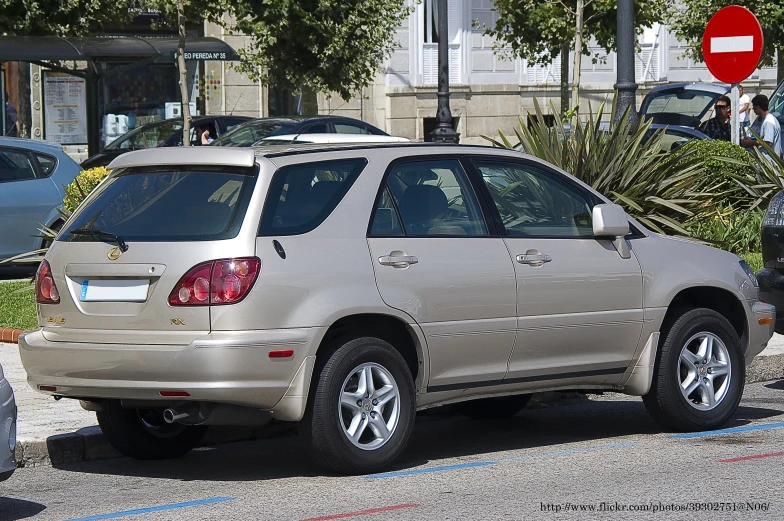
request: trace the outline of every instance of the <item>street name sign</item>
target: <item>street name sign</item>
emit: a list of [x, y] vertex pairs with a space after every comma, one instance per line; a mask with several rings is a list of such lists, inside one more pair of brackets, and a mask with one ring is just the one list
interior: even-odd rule
[[711, 18], [705, 29], [702, 45], [704, 60], [710, 72], [720, 81], [732, 84], [741, 82], [750, 76], [759, 64], [763, 46], [763, 32], [758, 20], [750, 10], [740, 6], [732, 5], [721, 9]]

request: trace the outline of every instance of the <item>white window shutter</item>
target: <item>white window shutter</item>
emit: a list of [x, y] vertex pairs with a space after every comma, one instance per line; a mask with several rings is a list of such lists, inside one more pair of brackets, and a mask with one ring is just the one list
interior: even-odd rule
[[447, 4], [448, 18], [447, 16], [448, 30], [448, 43], [453, 44], [460, 44], [459, 37], [460, 39], [462, 17], [461, 14], [461, 0], [448, 0]]

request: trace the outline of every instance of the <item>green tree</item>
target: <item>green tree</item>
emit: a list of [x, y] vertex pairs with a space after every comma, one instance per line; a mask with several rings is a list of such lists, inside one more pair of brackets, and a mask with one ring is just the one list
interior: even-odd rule
[[238, 51], [243, 59], [237, 68], [253, 79], [279, 88], [317, 92], [336, 92], [343, 100], [349, 100], [355, 92], [371, 83], [383, 62], [392, 53], [397, 29], [411, 12], [405, 5], [405, 0], [240, 0], [232, 3], [231, 11], [236, 21], [231, 28], [250, 37], [250, 45]]
[[130, 21], [138, 5], [136, 0], [119, 0], [115, 1], [99, 0], [0, 0], [0, 34], [24, 36], [43, 36], [47, 35], [68, 36], [80, 36], [94, 34], [101, 31], [104, 24], [119, 23]]
[[[563, 73], [566, 68], [570, 49], [574, 52], [572, 97], [571, 102], [573, 109], [579, 103], [580, 63], [583, 55], [592, 56], [584, 42], [593, 37], [600, 46], [608, 51], [616, 49], [617, 21], [617, 0], [494, 0], [494, 7], [499, 15], [493, 27], [483, 27], [486, 34], [495, 38], [494, 50], [501, 54], [525, 59], [530, 63], [548, 66], [560, 53], [562, 69], [562, 112], [565, 104], [568, 75]], [[635, 0], [635, 26], [639, 30], [662, 20], [665, 3], [655, 0]], [[602, 59], [602, 55], [593, 55], [594, 61]]]
[[760, 66], [770, 66], [777, 60], [778, 65], [777, 78], [780, 83], [784, 78], [784, 3], [780, 0], [681, 0], [681, 8], [669, 10], [665, 21], [672, 27], [677, 37], [688, 45], [687, 55], [697, 61], [703, 61], [702, 50], [702, 39], [706, 25], [712, 16], [721, 8], [731, 5], [739, 5], [747, 8], [755, 14], [758, 19], [763, 30], [764, 38], [764, 46]]

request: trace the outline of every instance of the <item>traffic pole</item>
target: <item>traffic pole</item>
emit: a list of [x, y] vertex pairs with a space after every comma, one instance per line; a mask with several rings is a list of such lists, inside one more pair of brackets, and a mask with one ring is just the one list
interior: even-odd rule
[[731, 129], [732, 143], [739, 145], [740, 143], [740, 126], [739, 117], [740, 113], [739, 108], [739, 83], [733, 83], [731, 89]]

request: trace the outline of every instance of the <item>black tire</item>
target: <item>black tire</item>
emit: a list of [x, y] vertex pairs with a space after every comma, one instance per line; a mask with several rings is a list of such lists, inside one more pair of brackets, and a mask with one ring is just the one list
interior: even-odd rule
[[177, 424], [167, 424], [163, 421], [162, 410], [144, 409], [125, 409], [116, 401], [106, 401], [103, 406], [103, 411], [97, 413], [98, 422], [104, 435], [112, 446], [125, 456], [142, 460], [156, 460], [176, 458], [185, 455], [198, 445], [206, 430], [207, 426], [189, 426]]
[[524, 408], [531, 398], [531, 394], [517, 395], [479, 399], [458, 403], [455, 408], [459, 413], [469, 418], [478, 420], [499, 419], [504, 419], [511, 418]]
[[[725, 317], [710, 309], [699, 308], [684, 310], [662, 333], [659, 352], [655, 364], [653, 378], [650, 391], [643, 398], [644, 404], [654, 419], [663, 426], [680, 431], [698, 431], [715, 429], [727, 421], [736, 410], [741, 398], [745, 382], [745, 364], [740, 340], [736, 331]], [[681, 384], [679, 374], [681, 363], [681, 352], [688, 340], [701, 333], [707, 333], [713, 335], [721, 341], [726, 348], [730, 373], [730, 381], [725, 394], [712, 409], [701, 410], [690, 404], [695, 400], [688, 400], [681, 391]], [[698, 379], [708, 375], [697, 371]]]
[[[299, 425], [299, 432], [305, 443], [307, 452], [318, 465], [336, 472], [350, 474], [361, 474], [375, 471], [389, 464], [404, 450], [413, 428], [416, 411], [416, 396], [411, 373], [401, 354], [385, 341], [370, 337], [362, 337], [330, 346], [321, 362], [317, 364], [310, 390], [305, 414]], [[344, 383], [362, 364], [374, 364], [380, 366], [392, 376], [399, 392], [399, 414], [396, 426], [385, 443], [372, 450], [361, 449], [354, 445], [344, 430], [344, 420], [341, 415], [340, 398]]]

